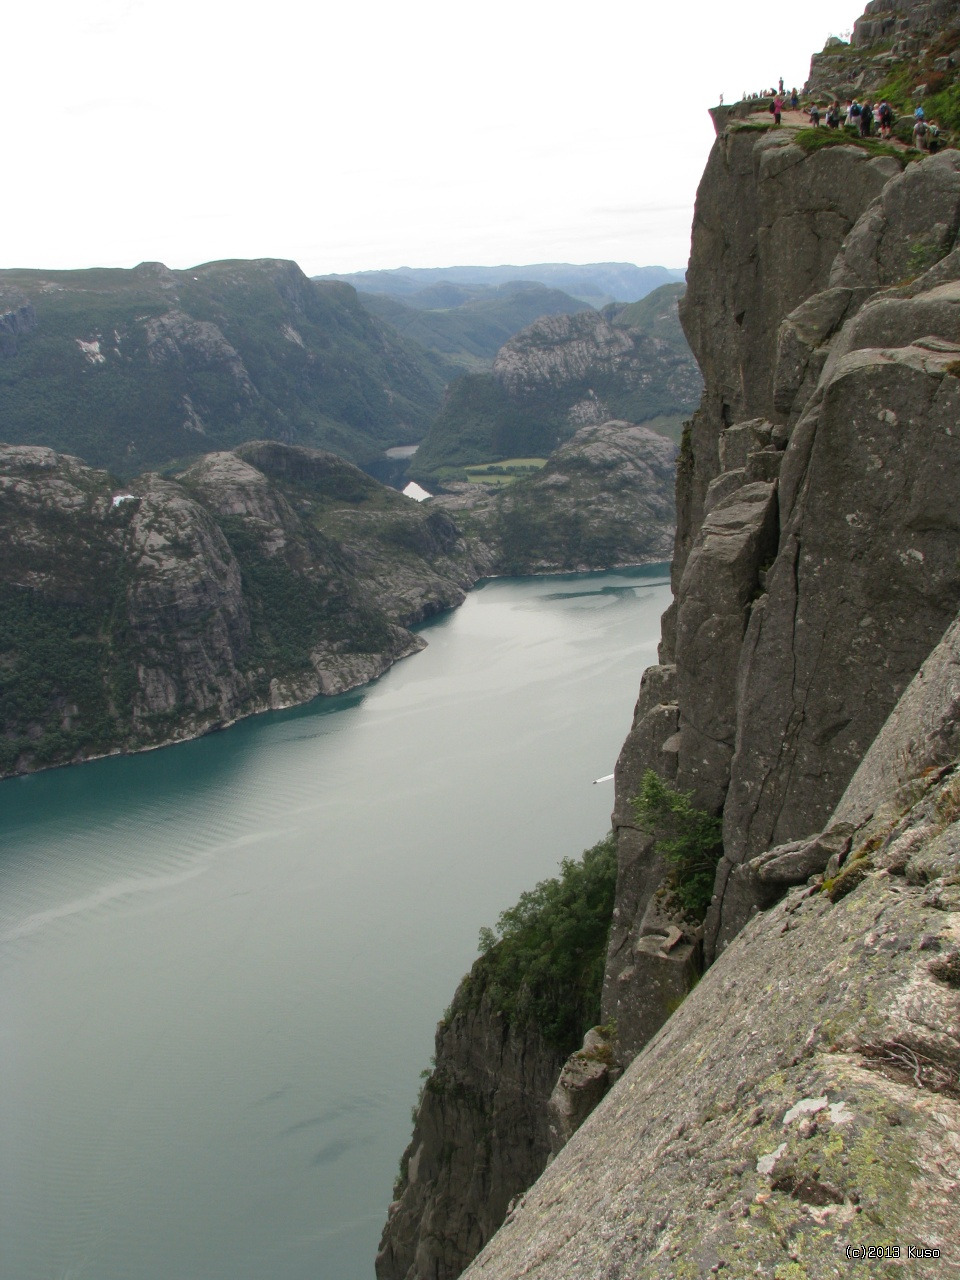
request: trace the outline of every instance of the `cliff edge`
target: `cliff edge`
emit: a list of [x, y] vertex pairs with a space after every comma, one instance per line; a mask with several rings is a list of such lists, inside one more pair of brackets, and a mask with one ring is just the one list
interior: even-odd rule
[[[659, 665], [646, 671], [616, 774], [617, 883], [600, 1016], [617, 1030], [616, 1060], [628, 1069], [464, 1274], [486, 1280], [765, 1275], [791, 1277], [960, 1274], [955, 1205], [960, 1179], [960, 804], [957, 655], [960, 537], [960, 152], [927, 153], [715, 111], [718, 133], [698, 194], [683, 325], [704, 377], [703, 400], [685, 432], [678, 464], [674, 603], [664, 617]], [[649, 771], [722, 824], [722, 850], [705, 919], [677, 905], [677, 870], [632, 803]], [[894, 29], [916, 66], [925, 68], [956, 27], [932, 29], [938, 6], [874, 1], [842, 68], [875, 85], [893, 66], [872, 43]], [[840, 66], [834, 46], [815, 65], [820, 93]]]

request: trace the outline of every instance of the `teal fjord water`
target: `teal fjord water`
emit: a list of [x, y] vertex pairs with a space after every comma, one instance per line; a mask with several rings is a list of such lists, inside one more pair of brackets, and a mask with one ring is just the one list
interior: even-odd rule
[[613, 769], [643, 668], [655, 659], [659, 615], [670, 599], [664, 565], [606, 574], [488, 582], [454, 612], [424, 628], [430, 647], [361, 692], [263, 717], [181, 747], [0, 782], [0, 1278], [14, 1280], [372, 1280], [374, 1254], [435, 1022], [474, 956], [477, 933], [525, 890], [606, 833], [612, 784], [590, 785]]

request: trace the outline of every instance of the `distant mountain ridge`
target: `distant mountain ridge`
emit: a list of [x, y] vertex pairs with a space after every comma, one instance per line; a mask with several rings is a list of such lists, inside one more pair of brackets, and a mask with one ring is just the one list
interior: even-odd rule
[[261, 438], [325, 448], [360, 464], [379, 456], [385, 448], [419, 441], [436, 412], [450, 371], [439, 358], [407, 341], [362, 309], [352, 288], [340, 283], [310, 281], [293, 261], [265, 260], [215, 262], [176, 272], [159, 263], [144, 263], [131, 270], [0, 271], [0, 439], [10, 443], [51, 447], [123, 476], [184, 463], [202, 454]]
[[638, 303], [596, 311], [542, 317], [503, 344], [489, 373], [465, 375], [451, 385], [443, 406], [410, 466], [410, 477], [428, 486], [466, 479], [464, 466], [513, 457], [545, 457], [583, 426], [615, 419], [639, 424], [660, 419], [664, 427], [678, 428], [681, 417], [694, 409], [702, 387], [701, 376], [678, 323], [677, 302], [686, 286], [673, 282]]
[[430, 286], [403, 299], [386, 294], [358, 292], [360, 303], [371, 314], [390, 325], [406, 339], [413, 341], [447, 359], [460, 368], [475, 371], [489, 366], [500, 347], [518, 332], [544, 315], [568, 314], [592, 309], [591, 304], [562, 291], [535, 282], [514, 281], [493, 287], [450, 284]]
[[401, 268], [319, 276], [315, 279], [338, 280], [352, 285], [360, 291], [385, 294], [408, 301], [421, 290], [442, 283], [493, 287], [516, 281], [535, 282], [564, 292], [598, 307], [609, 303], [638, 301], [659, 286], [685, 280], [685, 269], [659, 266], [637, 266], [631, 263], [609, 262], [581, 265], [563, 263], [487, 266], [453, 266], [445, 268]]

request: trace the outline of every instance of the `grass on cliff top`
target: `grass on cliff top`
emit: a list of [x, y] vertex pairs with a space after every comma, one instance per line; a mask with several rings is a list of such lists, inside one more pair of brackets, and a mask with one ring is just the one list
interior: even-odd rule
[[865, 151], [872, 156], [891, 156], [902, 165], [920, 158], [921, 152], [907, 152], [875, 138], [863, 138], [845, 129], [832, 129], [823, 126], [817, 127], [802, 128], [795, 133], [792, 140], [806, 152], [811, 153], [830, 147], [839, 146], [853, 146]]
[[[955, 21], [938, 38], [927, 45], [920, 56], [905, 61], [890, 69], [890, 73], [876, 93], [877, 99], [886, 98], [897, 113], [903, 116], [912, 116], [915, 105], [922, 100], [927, 121], [936, 120], [941, 129], [949, 133], [960, 133], [960, 77], [956, 67], [937, 70], [934, 64], [940, 58], [951, 56], [958, 45], [958, 29]], [[917, 97], [915, 90], [921, 84], [926, 86], [922, 99]]]
[[617, 866], [615, 841], [612, 833], [577, 859], [564, 859], [558, 877], [540, 882], [535, 888], [522, 894], [516, 905], [501, 914], [494, 929], [482, 928], [479, 943], [482, 953], [461, 989], [466, 1000], [475, 1005], [485, 994], [512, 1025], [533, 1022], [545, 1040], [567, 1054], [578, 1048], [586, 1030], [600, 1021], [600, 1001], [608, 934], [612, 915]]
[[717, 867], [722, 851], [722, 823], [720, 819], [692, 805], [693, 792], [678, 792], [666, 783], [652, 770], [648, 769], [643, 776], [638, 794], [631, 803], [638, 826], [654, 837], [655, 849], [668, 863], [671, 889], [682, 909], [702, 920], [711, 901]]

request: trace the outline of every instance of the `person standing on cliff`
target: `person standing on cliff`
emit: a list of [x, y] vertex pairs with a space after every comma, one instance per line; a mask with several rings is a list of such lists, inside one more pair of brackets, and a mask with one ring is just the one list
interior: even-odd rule
[[860, 119], [860, 137], [865, 138], [870, 137], [873, 120], [873, 110], [870, 102], [865, 102], [861, 108]]
[[795, 86], [792, 90], [790, 101], [792, 111], [797, 111], [799, 106], [799, 97], [797, 88]]
[[784, 92], [784, 82], [782, 76], [780, 76], [778, 84], [778, 94], [782, 99]]
[[815, 128], [819, 128], [820, 118], [819, 108], [815, 102], [808, 109], [808, 113], [810, 120], [811, 126]]
[[879, 125], [879, 131], [882, 139], [888, 139], [891, 134], [893, 119], [891, 107], [887, 101], [883, 100], [879, 105], [877, 111], [877, 117]]
[[772, 108], [774, 116], [775, 126], [780, 126], [782, 113], [784, 104], [782, 98], [778, 95], [773, 99]]

